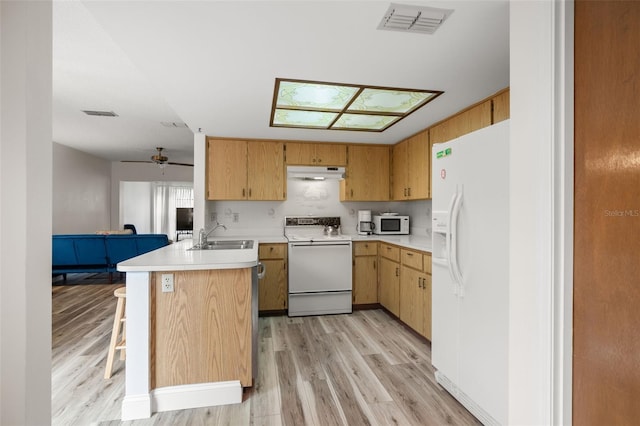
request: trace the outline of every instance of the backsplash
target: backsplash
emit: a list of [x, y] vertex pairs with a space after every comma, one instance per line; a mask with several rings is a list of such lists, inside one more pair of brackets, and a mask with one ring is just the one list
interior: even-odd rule
[[431, 200], [400, 202], [339, 202], [339, 180], [313, 181], [289, 180], [287, 182], [287, 201], [207, 201], [205, 205], [205, 221], [207, 229], [211, 229], [216, 220], [227, 227], [227, 231], [220, 229], [215, 231], [211, 236], [238, 235], [280, 235], [283, 231], [284, 217], [309, 215], [320, 216], [341, 216], [343, 233], [356, 234], [357, 212], [363, 209], [371, 210], [374, 215], [380, 212], [394, 212], [411, 216], [411, 234], [431, 237]]

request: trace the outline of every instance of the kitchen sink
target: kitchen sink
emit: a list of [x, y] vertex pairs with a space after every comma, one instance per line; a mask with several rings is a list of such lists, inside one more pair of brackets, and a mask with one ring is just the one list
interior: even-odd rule
[[195, 245], [187, 250], [230, 250], [249, 249], [253, 248], [254, 240], [217, 240], [215, 241], [210, 241], [205, 245], [201, 246], [199, 245]]

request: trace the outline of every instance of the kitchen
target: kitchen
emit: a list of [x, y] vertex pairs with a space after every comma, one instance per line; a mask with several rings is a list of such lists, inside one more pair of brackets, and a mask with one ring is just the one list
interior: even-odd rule
[[[211, 215], [214, 225], [203, 232], [199, 246], [205, 246], [204, 238], [224, 241], [241, 238], [260, 241], [261, 261], [271, 258], [262, 254], [263, 244], [272, 250], [288, 245], [284, 269], [288, 271], [279, 284], [266, 290], [266, 294], [278, 290], [290, 292], [275, 298], [284, 302], [276, 312], [261, 305], [263, 313], [287, 314], [291, 317], [324, 314], [352, 313], [352, 304], [373, 308], [378, 307], [378, 291], [374, 290], [374, 297], [366, 303], [358, 303], [359, 284], [377, 287], [378, 276], [374, 276], [373, 281], [358, 279], [360, 272], [356, 267], [352, 299], [351, 245], [372, 246], [376, 251], [367, 254], [376, 254], [379, 240], [385, 243], [380, 245], [380, 304], [421, 336], [431, 339], [431, 307], [430, 200], [384, 202], [366, 201], [340, 203], [350, 186], [348, 179], [355, 179], [358, 169], [340, 165], [333, 167], [301, 167], [295, 163], [300, 162], [294, 155], [287, 165], [286, 192], [289, 196], [283, 204], [293, 195], [290, 206], [303, 214], [279, 216], [278, 204], [265, 201], [209, 202], [229, 216], [228, 227], [215, 210]], [[405, 145], [415, 139], [425, 143], [412, 145], [424, 156], [418, 186], [400, 191], [401, 195], [412, 193], [415, 198], [429, 196], [430, 186], [428, 138], [410, 139], [392, 147], [374, 147], [387, 154], [385, 164], [393, 164], [389, 159], [396, 150], [406, 156]], [[484, 123], [500, 122], [508, 117], [494, 115], [500, 108], [490, 108], [485, 106], [508, 102], [508, 91], [501, 92], [453, 117], [446, 127], [462, 134], [474, 130], [452, 125], [456, 120], [467, 115], [488, 114]], [[151, 260], [152, 254], [125, 262], [120, 266], [122, 271], [173, 271], [166, 261]], [[177, 243], [178, 248], [164, 249], [186, 262], [180, 269], [192, 269], [190, 264], [196, 260], [199, 269], [204, 269], [200, 257], [206, 250], [185, 257], [185, 243]], [[123, 419], [132, 419], [145, 413], [131, 407], [140, 403], [141, 394], [131, 393], [129, 386], [123, 405]], [[150, 296], [146, 293], [137, 294], [137, 289], [128, 302], [135, 312], [157, 312], [156, 308], [145, 306]], [[385, 176], [386, 187], [382, 188], [382, 198], [391, 198], [392, 166], [385, 169], [375, 168], [374, 173]], [[209, 137], [207, 146], [208, 154], [206, 158], [239, 158], [212, 154], [219, 143], [227, 148], [231, 141]], [[283, 145], [282, 154], [288, 149], [289, 143], [241, 140], [234, 143], [243, 148], [268, 144]], [[129, 332], [140, 337], [134, 341], [146, 341], [147, 324], [129, 325]], [[395, 279], [387, 284], [383, 266], [394, 259], [398, 262], [395, 268]], [[411, 204], [419, 210], [413, 211], [417, 220], [410, 226], [410, 215], [402, 215], [388, 210], [406, 208]], [[257, 212], [250, 219], [252, 226], [237, 225], [235, 229], [230, 228], [249, 209]], [[152, 366], [127, 361], [127, 370], [140, 371], [154, 370]], [[252, 194], [251, 189], [242, 186], [234, 191], [238, 198]], [[210, 160], [207, 164], [209, 180], [215, 175], [216, 163]], [[157, 280], [150, 274], [148, 278], [131, 278], [136, 290], [144, 280]], [[280, 173], [285, 174], [284, 154], [276, 163]], [[354, 157], [344, 156], [342, 163], [346, 165], [357, 163]], [[139, 266], [143, 259], [156, 265], [147, 270]], [[338, 145], [344, 152], [361, 154], [361, 150], [349, 151], [350, 145]], [[176, 408], [176, 403], [156, 402], [156, 406]], [[162, 293], [155, 292], [158, 302], [170, 296]], [[417, 278], [418, 294], [414, 290], [415, 269], [419, 272]], [[414, 305], [415, 298], [425, 300], [426, 304]], [[206, 399], [209, 405], [215, 405], [211, 396]], [[184, 408], [194, 408], [199, 405], [178, 405]], [[396, 171], [406, 172], [405, 167], [396, 167]], [[169, 389], [162, 389], [163, 398], [168, 394]], [[190, 361], [174, 361], [174, 366]], [[278, 197], [284, 192], [280, 190], [273, 193]], [[378, 208], [372, 216], [371, 205]], [[414, 188], [424, 187], [423, 194]], [[421, 133], [433, 132], [438, 126]], [[266, 274], [271, 273], [267, 263]], [[249, 386], [245, 379], [243, 387]], [[362, 231], [368, 228], [374, 232]]]
[[[516, 356], [511, 361], [514, 371], [520, 371], [518, 378], [522, 381], [512, 389], [513, 402], [519, 408], [514, 412], [517, 418], [539, 418], [545, 414], [538, 414], [537, 408], [543, 399], [542, 395], [533, 390], [532, 383], [537, 382], [542, 375], [538, 373], [544, 370], [540, 360], [547, 359], [547, 355], [541, 356], [540, 352], [524, 350], [528, 348], [537, 347], [537, 342], [546, 341], [545, 337], [531, 337], [532, 335], [537, 336], [535, 332], [538, 319], [547, 318], [545, 311], [537, 309], [531, 310], [523, 309], [519, 315], [520, 320], [527, 318], [536, 318], [529, 323], [525, 321], [511, 321], [516, 330], [530, 330], [535, 333], [517, 333], [513, 335], [516, 339], [513, 349]], [[529, 87], [533, 79], [524, 78], [524, 74], [531, 76], [532, 72], [527, 73], [525, 65], [533, 65], [534, 57], [529, 58], [530, 52], [536, 52], [535, 48], [531, 49], [523, 48], [512, 51], [512, 63], [519, 64], [512, 68], [512, 87], [519, 87], [515, 97], [518, 101], [514, 107], [516, 111], [527, 111], [536, 123], [544, 125], [548, 129], [548, 123], [537, 114], [541, 109], [536, 109], [533, 104], [528, 108], [523, 98], [522, 91]], [[533, 135], [535, 132], [524, 131], [520, 122], [518, 126], [514, 126], [520, 138], [531, 143], [521, 147], [518, 153], [513, 155], [511, 161], [518, 165], [516, 171], [522, 170], [522, 173], [516, 173], [514, 177], [520, 177], [527, 172], [532, 174], [531, 180], [544, 174], [543, 170], [532, 170], [530, 153], [535, 153], [541, 146]], [[536, 44], [533, 40], [526, 41], [520, 36], [530, 30], [532, 34], [546, 33], [530, 19], [530, 9], [525, 11], [515, 6], [511, 19], [517, 21], [517, 26], [512, 20], [512, 31], [517, 32], [512, 38], [512, 45], [529, 47]], [[536, 238], [540, 236], [536, 232], [537, 227], [533, 226], [524, 235], [532, 238], [521, 238], [518, 249], [519, 256], [532, 258], [540, 243]], [[532, 285], [534, 274], [527, 275], [528, 267], [523, 263], [524, 268], [520, 269], [520, 277], [523, 283], [523, 293], [532, 295], [525, 301], [519, 302], [517, 306], [530, 309], [528, 302], [537, 296], [536, 286]], [[524, 207], [528, 205], [521, 196], [518, 212], [522, 214], [519, 220], [524, 232], [531, 223], [538, 223], [529, 219], [531, 213]], [[529, 188], [523, 180], [515, 179], [513, 183], [516, 187], [521, 186]], [[533, 396], [535, 404], [524, 404], [526, 394]], [[544, 82], [537, 82], [540, 84], [533, 84], [529, 91], [534, 92], [536, 87], [544, 86]], [[545, 12], [538, 9], [539, 17], [545, 18]], [[541, 93], [530, 93], [534, 99]], [[550, 413], [550, 407], [540, 411]], [[551, 22], [551, 20], [542, 19], [543, 22]], [[522, 345], [519, 349], [516, 342]], [[544, 211], [545, 202], [541, 207]], [[527, 351], [533, 355], [527, 356]], [[531, 245], [535, 241], [535, 248]], [[550, 99], [545, 98], [544, 103]], [[553, 32], [548, 28], [548, 33]], [[523, 402], [519, 405], [517, 401]], [[516, 53], [521, 50], [521, 54]]]

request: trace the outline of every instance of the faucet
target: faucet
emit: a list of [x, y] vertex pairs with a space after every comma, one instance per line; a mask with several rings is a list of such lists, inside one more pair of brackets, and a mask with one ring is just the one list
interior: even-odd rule
[[216, 220], [216, 225], [210, 230], [206, 233], [204, 228], [201, 228], [199, 232], [199, 240], [198, 244], [201, 248], [207, 244], [207, 239], [210, 234], [217, 229], [221, 227], [226, 231], [227, 227], [217, 221]]

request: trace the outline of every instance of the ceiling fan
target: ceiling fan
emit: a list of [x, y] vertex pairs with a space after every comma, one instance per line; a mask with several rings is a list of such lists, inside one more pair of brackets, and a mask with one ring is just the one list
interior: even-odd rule
[[162, 168], [167, 165], [171, 165], [186, 166], [193, 167], [193, 164], [185, 163], [169, 162], [167, 157], [162, 152], [164, 148], [160, 147], [155, 147], [158, 152], [157, 154], [150, 157], [151, 159], [150, 161], [134, 160], [123, 160], [120, 162], [144, 163], [153, 163], [158, 164]]

